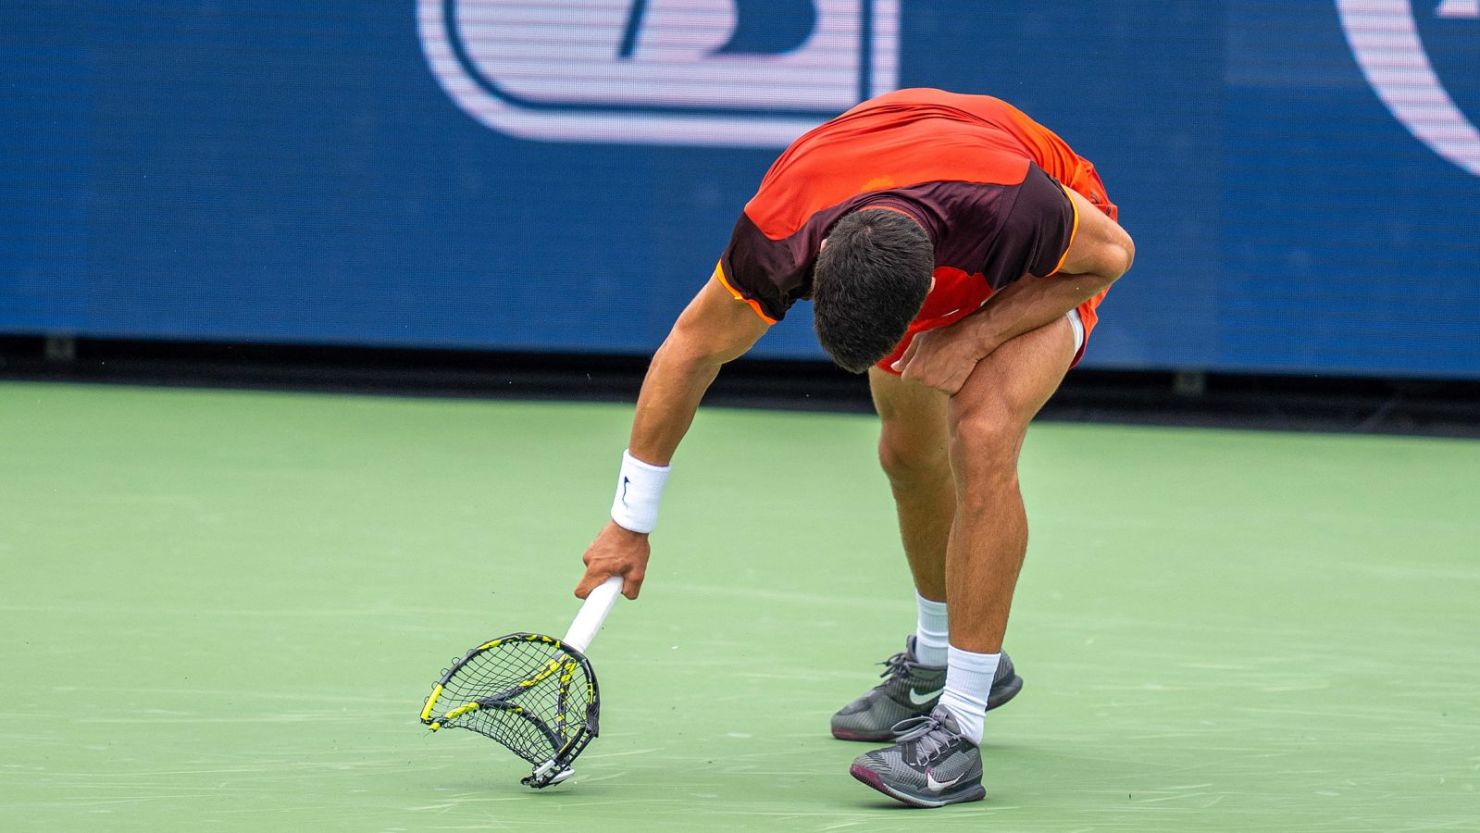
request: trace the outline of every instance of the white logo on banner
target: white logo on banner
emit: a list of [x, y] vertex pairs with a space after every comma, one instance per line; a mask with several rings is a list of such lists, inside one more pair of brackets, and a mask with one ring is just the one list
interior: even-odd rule
[[[1335, 0], [1347, 39], [1365, 76], [1392, 114], [1415, 136], [1443, 158], [1480, 177], [1480, 132], [1455, 103], [1438, 77], [1425, 50], [1409, 0]], [[1434, 15], [1443, 18], [1468, 18], [1480, 20], [1480, 0], [1442, 0], [1436, 4]]]
[[899, 0], [522, 0], [418, 0], [418, 28], [433, 74], [458, 106], [487, 126], [517, 136], [544, 140], [755, 147], [783, 146], [807, 130], [852, 105], [897, 87]]

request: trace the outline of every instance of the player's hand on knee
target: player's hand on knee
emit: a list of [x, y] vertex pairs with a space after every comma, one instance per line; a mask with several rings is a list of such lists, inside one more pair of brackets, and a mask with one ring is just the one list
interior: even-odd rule
[[974, 340], [960, 337], [949, 328], [917, 333], [905, 353], [892, 367], [903, 377], [954, 396], [961, 389], [979, 361], [985, 354]]
[[633, 532], [609, 521], [582, 557], [587, 570], [573, 592], [579, 598], [585, 599], [592, 590], [613, 574], [624, 578], [622, 593], [626, 598], [635, 600], [639, 595], [650, 553], [650, 545], [647, 534]]

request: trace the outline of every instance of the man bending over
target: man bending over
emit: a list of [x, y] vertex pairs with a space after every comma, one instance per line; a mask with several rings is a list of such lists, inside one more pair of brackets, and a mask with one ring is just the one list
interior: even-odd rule
[[1028, 424], [1081, 356], [1108, 286], [1130, 268], [1135, 250], [1093, 166], [1050, 131], [1001, 99], [910, 88], [865, 102], [797, 139], [774, 163], [740, 217], [713, 276], [682, 313], [651, 363], [642, 387], [611, 517], [584, 556], [587, 569], [575, 592], [583, 598], [608, 576], [621, 575], [626, 597], [636, 599], [644, 579], [657, 506], [672, 456], [721, 365], [745, 353], [799, 298], [811, 298], [818, 341], [839, 366], [867, 374], [882, 427], [878, 453], [895, 498], [903, 546], [916, 585], [917, 631], [889, 661], [886, 681], [834, 715], [831, 729], [837, 738], [895, 742], [856, 758], [850, 771], [858, 780], [909, 805], [932, 806], [982, 799], [980, 747], [986, 710], [1014, 696], [1021, 684], [1002, 648], [1013, 592], [1026, 549], [1027, 523], [1016, 467]]

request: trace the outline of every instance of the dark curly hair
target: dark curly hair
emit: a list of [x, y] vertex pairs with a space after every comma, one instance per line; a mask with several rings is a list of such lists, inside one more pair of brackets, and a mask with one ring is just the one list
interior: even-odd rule
[[894, 349], [921, 308], [930, 286], [934, 263], [933, 246], [920, 224], [898, 211], [862, 209], [843, 216], [832, 228], [815, 264], [812, 293], [815, 328], [821, 345], [838, 365], [852, 373], [862, 373]]

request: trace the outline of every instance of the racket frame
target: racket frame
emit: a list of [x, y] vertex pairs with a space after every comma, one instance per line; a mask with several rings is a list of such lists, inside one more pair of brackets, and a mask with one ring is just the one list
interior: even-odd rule
[[[435, 732], [447, 722], [475, 710], [496, 709], [510, 713], [532, 724], [556, 749], [554, 756], [543, 762], [533, 762], [536, 768], [521, 783], [537, 789], [559, 783], [571, 775], [571, 763], [599, 733], [599, 690], [597, 678], [589, 660], [582, 651], [564, 640], [532, 632], [516, 632], [489, 640], [472, 649], [443, 673], [427, 699], [420, 716], [421, 722]], [[566, 655], [564, 660], [553, 659], [518, 683], [494, 695], [467, 702], [438, 716], [432, 715], [448, 683], [465, 666], [483, 653], [514, 641], [543, 643], [554, 647]], [[554, 730], [541, 719], [530, 714], [512, 700], [522, 692], [542, 682], [556, 672], [562, 672], [557, 691], [556, 726]], [[564, 711], [576, 669], [584, 671], [588, 693], [588, 704], [579, 729], [567, 741], [557, 742], [570, 722]]]

